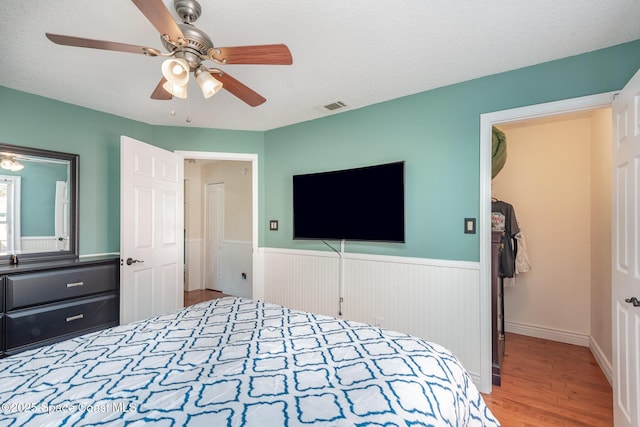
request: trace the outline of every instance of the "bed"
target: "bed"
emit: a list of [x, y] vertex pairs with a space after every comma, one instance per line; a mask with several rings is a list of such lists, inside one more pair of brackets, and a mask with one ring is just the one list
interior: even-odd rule
[[292, 426], [296, 425], [369, 426], [499, 426], [466, 372], [454, 356], [441, 346], [403, 334], [331, 317], [306, 313], [259, 301], [229, 297], [198, 304], [170, 314], [93, 333], [0, 360], [0, 400], [2, 411], [0, 426], [47, 425], [136, 425], [151, 424], [163, 426]]

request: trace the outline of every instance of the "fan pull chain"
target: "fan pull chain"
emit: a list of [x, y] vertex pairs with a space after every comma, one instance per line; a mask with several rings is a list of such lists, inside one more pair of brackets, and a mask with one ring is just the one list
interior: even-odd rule
[[191, 109], [191, 101], [188, 97], [187, 99], [187, 115], [185, 121], [187, 123], [191, 123], [191, 115], [190, 117]]

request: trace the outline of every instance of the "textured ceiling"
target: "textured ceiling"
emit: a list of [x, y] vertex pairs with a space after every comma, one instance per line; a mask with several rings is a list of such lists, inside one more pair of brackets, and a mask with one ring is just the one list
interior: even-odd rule
[[[292, 66], [228, 65], [219, 67], [266, 98], [267, 102], [254, 109], [224, 90], [207, 100], [203, 99], [195, 82], [191, 82], [189, 99], [185, 100], [157, 101], [149, 98], [161, 76], [162, 59], [133, 54], [55, 45], [44, 37], [46, 32], [134, 44], [162, 49], [158, 33], [131, 1], [43, 0], [16, 1], [0, 0], [0, 35], [3, 41], [0, 64], [0, 85], [156, 125], [187, 126], [227, 129], [266, 130], [304, 121], [483, 76], [595, 50], [640, 38], [640, 2], [636, 0], [411, 0], [287, 0], [201, 0], [202, 15], [195, 25], [209, 34], [216, 46], [230, 46], [281, 43], [288, 45], [294, 58]], [[340, 100], [348, 106], [332, 113], [322, 106]], [[165, 5], [176, 17], [171, 0], [164, 0]]]

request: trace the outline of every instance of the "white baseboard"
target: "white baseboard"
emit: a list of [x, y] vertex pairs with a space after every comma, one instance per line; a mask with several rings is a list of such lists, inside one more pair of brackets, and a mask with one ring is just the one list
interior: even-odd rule
[[505, 330], [512, 333], [559, 342], [587, 347], [590, 349], [596, 361], [610, 385], [612, 385], [613, 369], [611, 362], [607, 358], [601, 348], [593, 338], [586, 335], [573, 332], [561, 331], [543, 327], [515, 322], [511, 322], [505, 321]]
[[508, 332], [527, 336], [576, 345], [587, 347], [590, 347], [590, 337], [587, 335], [568, 331], [564, 331], [533, 325], [516, 322], [505, 321], [505, 330]]
[[589, 347], [596, 361], [600, 367], [602, 371], [610, 385], [612, 385], [613, 377], [613, 368], [611, 363], [606, 357], [604, 353], [598, 343], [591, 338]]

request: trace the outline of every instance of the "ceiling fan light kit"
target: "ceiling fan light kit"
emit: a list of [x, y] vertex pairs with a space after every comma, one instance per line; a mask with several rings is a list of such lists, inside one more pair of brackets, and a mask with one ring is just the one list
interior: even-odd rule
[[188, 85], [186, 84], [182, 85], [178, 85], [174, 84], [170, 81], [166, 81], [162, 84], [162, 88], [171, 95], [182, 99], [186, 99], [188, 92]]
[[260, 105], [267, 100], [259, 94], [221, 70], [216, 68], [207, 68], [202, 62], [208, 60], [221, 64], [292, 65], [292, 57], [288, 47], [282, 44], [259, 45], [216, 48], [207, 34], [192, 24], [201, 16], [201, 5], [195, 0], [174, 0], [174, 8], [183, 23], [178, 24], [164, 5], [162, 0], [131, 0], [134, 4], [145, 16], [160, 34], [162, 44], [169, 53], [164, 53], [154, 48], [107, 41], [46, 33], [47, 38], [56, 44], [63, 45], [143, 54], [150, 57], [167, 57], [161, 68], [163, 76], [150, 97], [157, 100], [167, 100], [173, 97], [186, 98], [189, 75], [193, 73], [204, 97], [209, 98], [223, 88], [244, 102], [253, 107]]
[[187, 84], [189, 79], [190, 67], [186, 60], [183, 58], [169, 58], [163, 62], [161, 69], [164, 77], [170, 82], [175, 85], [183, 86]]
[[218, 92], [223, 86], [222, 82], [214, 78], [208, 70], [203, 65], [197, 70], [195, 72], [196, 80], [200, 87], [204, 97], [209, 98]]
[[15, 159], [14, 157], [4, 157], [0, 162], [0, 167], [3, 169], [8, 170], [14, 172], [22, 170], [24, 167], [24, 165], [16, 160]]

